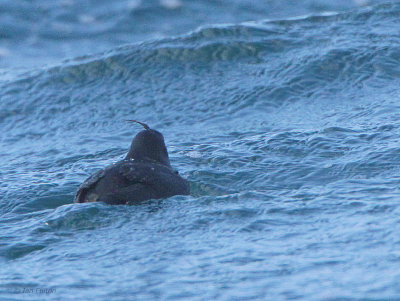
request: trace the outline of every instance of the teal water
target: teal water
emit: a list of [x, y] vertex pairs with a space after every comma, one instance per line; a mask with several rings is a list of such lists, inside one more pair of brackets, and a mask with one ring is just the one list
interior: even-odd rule
[[[0, 123], [0, 300], [7, 300], [400, 300], [400, 204], [400, 89], [400, 4], [389, 2], [259, 1], [170, 1], [121, 1], [111, 4], [107, 1], [19, 2], [4, 1], [0, 6]], [[100, 203], [72, 204], [74, 195], [80, 183], [95, 171], [124, 157], [132, 139], [140, 129], [125, 119], [140, 119], [164, 134], [172, 164], [191, 184], [192, 195], [151, 201], [135, 206], [112, 206]]]

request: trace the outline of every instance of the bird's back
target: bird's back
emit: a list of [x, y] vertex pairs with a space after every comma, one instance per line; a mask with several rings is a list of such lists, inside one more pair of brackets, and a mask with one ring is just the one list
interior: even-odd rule
[[171, 168], [158, 163], [148, 162], [136, 162], [133, 160], [122, 160], [99, 171], [90, 177], [80, 186], [75, 198], [75, 202], [79, 203], [101, 201], [110, 204], [132, 204], [151, 199], [157, 199], [170, 197], [174, 195], [189, 195], [189, 183]]

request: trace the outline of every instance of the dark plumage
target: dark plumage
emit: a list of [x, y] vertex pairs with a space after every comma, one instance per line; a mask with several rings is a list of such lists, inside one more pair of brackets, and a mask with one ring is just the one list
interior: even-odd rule
[[110, 204], [132, 204], [151, 199], [167, 198], [176, 195], [186, 195], [190, 194], [188, 182], [179, 175], [178, 172], [173, 170], [170, 164], [169, 158], [163, 135], [159, 132], [151, 129], [145, 124], [135, 121], [133, 121], [141, 124], [145, 129], [138, 133], [132, 141], [128, 154], [124, 159], [95, 173], [82, 183], [77, 192], [74, 201], [77, 203], [100, 201]]

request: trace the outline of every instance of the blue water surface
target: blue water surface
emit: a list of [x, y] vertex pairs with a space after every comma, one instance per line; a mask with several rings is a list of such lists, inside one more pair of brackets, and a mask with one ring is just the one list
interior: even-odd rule
[[[171, 0], [80, 1], [70, 0], [15, 1], [3, 0], [0, 7], [0, 300], [400, 300], [400, 3], [362, 0], [355, 1]], [[100, 203], [73, 204], [74, 195], [80, 183], [94, 172], [124, 157], [133, 137], [141, 128], [125, 119], [139, 119], [164, 134], [172, 164], [190, 182], [192, 195], [150, 201], [134, 206], [113, 206]]]

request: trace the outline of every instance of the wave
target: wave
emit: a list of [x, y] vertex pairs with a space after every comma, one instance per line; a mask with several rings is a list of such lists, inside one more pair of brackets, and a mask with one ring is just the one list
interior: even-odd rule
[[[132, 101], [126, 99], [149, 98], [153, 94], [173, 93], [179, 101], [179, 106], [188, 112], [190, 107], [198, 112], [209, 112], [228, 109], [232, 115], [248, 107], [276, 107], [287, 101], [295, 101], [300, 98], [319, 99], [333, 93], [351, 95], [369, 87], [384, 88], [389, 81], [396, 81], [400, 74], [399, 64], [400, 56], [399, 40], [396, 34], [385, 29], [394, 27], [400, 10], [398, 5], [393, 4], [333, 15], [310, 16], [291, 20], [276, 20], [204, 27], [185, 35], [125, 46], [99, 55], [82, 57], [67, 61], [58, 66], [43, 70], [32, 71], [30, 76], [1, 83], [4, 110], [0, 116], [0, 120], [30, 114], [39, 107], [41, 118], [71, 110], [74, 106], [97, 102], [96, 95], [109, 95], [108, 99], [122, 99], [131, 107]], [[201, 90], [207, 102], [184, 99], [195, 91]], [[150, 103], [146, 100], [134, 103], [143, 110]], [[212, 85], [205, 80], [211, 73], [214, 78]], [[177, 101], [168, 101], [168, 106], [176, 106]]]

